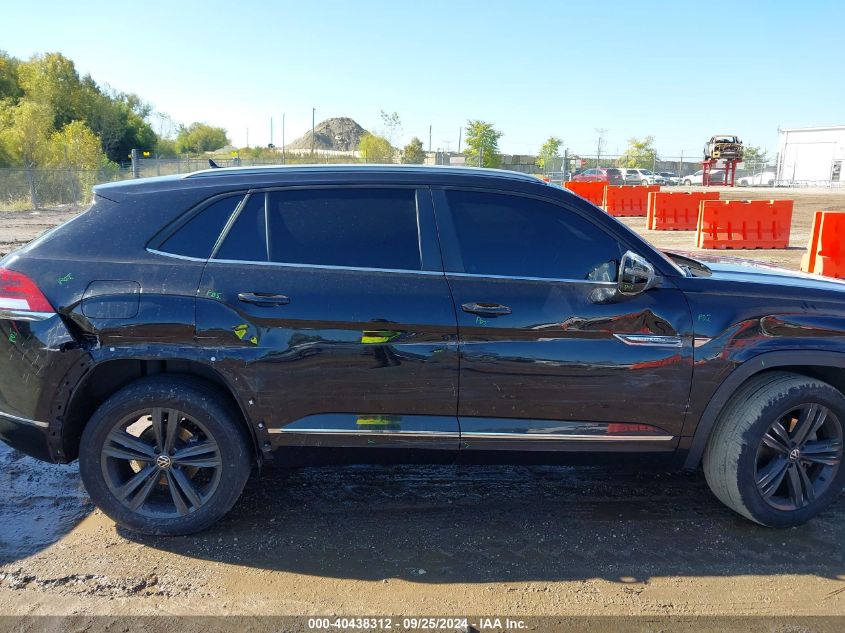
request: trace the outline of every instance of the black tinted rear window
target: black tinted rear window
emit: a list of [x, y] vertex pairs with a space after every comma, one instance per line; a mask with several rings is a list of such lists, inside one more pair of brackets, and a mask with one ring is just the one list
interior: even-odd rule
[[251, 194], [228, 233], [221, 247], [215, 255], [215, 259], [222, 259], [244, 261], [267, 261], [265, 218], [265, 194]]
[[239, 195], [220, 199], [212, 203], [194, 216], [157, 248], [161, 251], [174, 254], [199, 258], [208, 258], [212, 249], [229, 218], [236, 208], [243, 196]]
[[328, 188], [279, 191], [268, 193], [269, 253], [271, 262], [408, 270], [421, 269], [415, 189], [365, 188]]

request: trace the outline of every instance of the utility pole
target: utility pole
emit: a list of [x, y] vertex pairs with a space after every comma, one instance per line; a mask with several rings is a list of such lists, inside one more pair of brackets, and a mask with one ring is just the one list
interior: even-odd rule
[[273, 119], [274, 118], [270, 117], [270, 141], [269, 146], [273, 148]]
[[680, 159], [678, 170], [678, 177], [681, 178], [683, 177], [683, 158], [684, 152], [682, 149]]
[[312, 134], [311, 147], [311, 151], [312, 159], [314, 154], [315, 148], [315, 114], [316, 108], [312, 108]]
[[568, 164], [568, 148], [565, 148], [564, 153], [562, 171], [562, 182], [566, 182], [568, 180], [567, 176]]
[[430, 124], [429, 129], [429, 146], [428, 151], [431, 152], [432, 150], [432, 127]]
[[283, 113], [282, 118], [282, 161], [283, 165], [286, 164], [285, 145], [285, 113]]
[[457, 153], [460, 154], [461, 152], [462, 132], [462, 127], [459, 127], [459, 133], [458, 146]]
[[601, 152], [605, 142], [604, 135], [608, 129], [605, 128], [599, 128], [596, 130], [599, 134], [597, 142], [597, 155], [596, 168], [600, 168], [600, 160]]

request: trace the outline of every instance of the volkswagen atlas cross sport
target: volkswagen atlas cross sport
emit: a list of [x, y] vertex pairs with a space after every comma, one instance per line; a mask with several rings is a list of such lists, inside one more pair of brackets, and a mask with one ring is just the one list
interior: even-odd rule
[[613, 218], [572, 193], [529, 176], [494, 170], [377, 166], [224, 169], [97, 186], [92, 208], [0, 261], [0, 438], [25, 453], [54, 463], [79, 460], [82, 479], [93, 501], [118, 523], [139, 533], [187, 534], [211, 525], [233, 506], [254, 466], [270, 462], [287, 465], [321, 462], [558, 462], [636, 459], [641, 463], [702, 469], [715, 495], [739, 514], [766, 526], [785, 527], [803, 523], [830, 504], [843, 487], [843, 426], [845, 410], [845, 283], [743, 262], [662, 253]]

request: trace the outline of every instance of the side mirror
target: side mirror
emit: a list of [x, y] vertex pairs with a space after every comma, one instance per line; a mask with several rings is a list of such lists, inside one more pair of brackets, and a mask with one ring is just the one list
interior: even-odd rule
[[617, 290], [621, 295], [630, 296], [637, 295], [646, 291], [654, 285], [655, 281], [655, 274], [653, 266], [646, 260], [642, 257], [631, 251], [627, 251], [622, 257], [619, 267], [619, 271], [617, 285]]

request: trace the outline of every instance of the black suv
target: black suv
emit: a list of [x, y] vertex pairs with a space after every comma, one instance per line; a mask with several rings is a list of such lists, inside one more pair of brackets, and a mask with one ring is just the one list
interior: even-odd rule
[[735, 511], [763, 525], [785, 527], [806, 521], [833, 501], [843, 485], [843, 425], [845, 409], [845, 283], [717, 257], [703, 261], [658, 251], [622, 224], [574, 194], [520, 173], [470, 169], [364, 166], [225, 169], [98, 186], [91, 209], [0, 261], [0, 438], [32, 456], [59, 463], [79, 458], [82, 478], [93, 500], [119, 523], [139, 532], [182, 535], [208, 526], [232, 508], [254, 466], [271, 461], [285, 465], [332, 461], [551, 462], [635, 459], [649, 465], [702, 468], [715, 494]]

